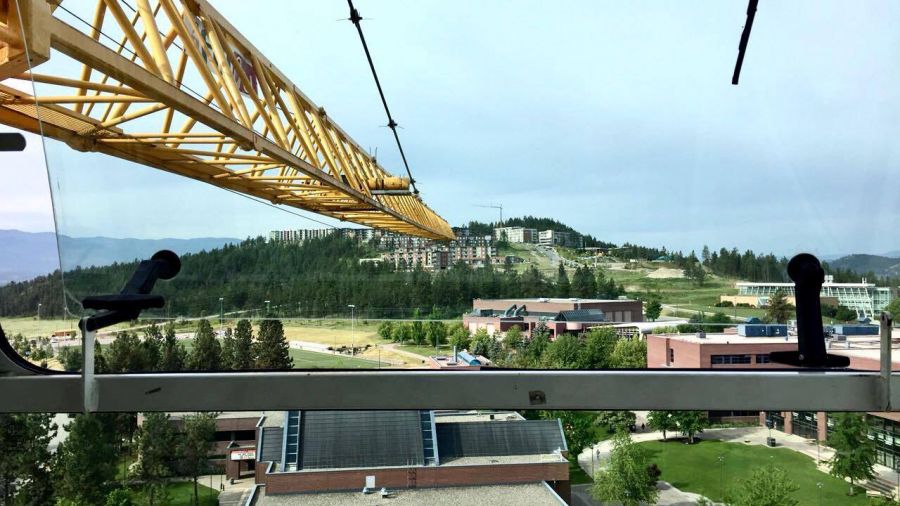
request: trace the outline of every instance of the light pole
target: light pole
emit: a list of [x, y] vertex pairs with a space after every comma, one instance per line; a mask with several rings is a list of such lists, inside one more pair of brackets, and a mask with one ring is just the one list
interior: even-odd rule
[[721, 474], [720, 472], [720, 492], [723, 498], [725, 495], [724, 490], [725, 474], [725, 470], [724, 463], [725, 459], [724, 455], [720, 455], [718, 458], [720, 465]]
[[821, 482], [817, 482], [816, 484], [818, 497], [817, 504], [821, 505], [821, 491], [823, 487], [823, 483]]
[[37, 306], [37, 319], [40, 320], [41, 320], [41, 311], [42, 303], [38, 303]]
[[270, 300], [265, 300], [266, 308], [266, 313], [265, 317], [267, 318], [270, 316], [271, 302]]
[[351, 358], [355, 353], [355, 318], [354, 320], [355, 312], [355, 304], [349, 304], [348, 306], [351, 310]]
[[220, 327], [224, 327], [224, 297], [219, 297], [220, 307]]

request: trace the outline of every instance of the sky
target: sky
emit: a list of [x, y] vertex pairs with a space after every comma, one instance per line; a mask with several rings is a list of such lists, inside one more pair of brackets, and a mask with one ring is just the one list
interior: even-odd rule
[[[900, 165], [900, 33], [893, 22], [900, 17], [900, 2], [760, 2], [739, 86], [730, 83], [747, 4], [745, 0], [714, 2], [514, 1], [357, 1], [367, 39], [423, 200], [453, 225], [498, 219], [497, 211], [480, 205], [503, 204], [505, 216], [549, 216], [603, 240], [699, 251], [704, 245], [765, 251], [788, 256], [803, 250], [823, 255], [900, 251], [898, 172]], [[244, 237], [284, 228], [315, 228], [336, 222], [307, 213], [289, 214], [210, 186], [98, 154], [79, 153], [56, 141], [46, 142], [46, 161], [36, 137], [26, 153], [6, 156], [0, 175], [0, 229], [53, 230], [49, 190], [53, 191], [58, 232], [74, 236], [149, 237]], [[242, 0], [217, 0], [214, 6], [362, 146], [377, 151], [380, 165], [399, 175], [403, 170], [358, 39], [343, 1], [267, 0], [249, 11]]]

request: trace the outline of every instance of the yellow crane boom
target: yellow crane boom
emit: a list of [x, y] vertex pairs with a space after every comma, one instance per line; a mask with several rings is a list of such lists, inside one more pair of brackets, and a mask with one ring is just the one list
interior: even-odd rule
[[[409, 189], [409, 179], [391, 176], [282, 73], [205, 0], [97, 0], [90, 23], [67, 22], [61, 14], [67, 5], [59, 0], [0, 0], [0, 80], [16, 78], [33, 80], [41, 90], [53, 90], [53, 94], [34, 95], [0, 83], [0, 122], [62, 141], [77, 150], [101, 152], [281, 204], [380, 229], [441, 240], [454, 239], [450, 226]], [[80, 65], [44, 66], [69, 70], [41, 74], [41, 65], [51, 58], [67, 57]]]

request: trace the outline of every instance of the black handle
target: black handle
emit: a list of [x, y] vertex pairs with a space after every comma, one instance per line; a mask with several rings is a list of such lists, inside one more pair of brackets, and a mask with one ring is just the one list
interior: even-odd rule
[[160, 308], [164, 306], [165, 301], [162, 296], [150, 294], [155, 284], [158, 279], [170, 279], [176, 276], [180, 270], [181, 263], [177, 254], [168, 250], [161, 250], [153, 255], [150, 260], [142, 261], [122, 290], [117, 294], [85, 297], [82, 301], [83, 308], [101, 310], [100, 312], [82, 320], [80, 324], [83, 330], [92, 331], [122, 322], [136, 319], [143, 310], [151, 308]]

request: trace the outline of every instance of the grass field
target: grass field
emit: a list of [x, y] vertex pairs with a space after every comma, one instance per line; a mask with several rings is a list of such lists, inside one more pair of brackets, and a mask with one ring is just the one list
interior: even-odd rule
[[[311, 369], [315, 368], [330, 369], [367, 369], [378, 368], [379, 364], [376, 360], [365, 359], [296, 349], [291, 348], [289, 352], [294, 364], [294, 368], [299, 369]], [[180, 340], [188, 354], [192, 350], [193, 344], [193, 339]]]
[[26, 317], [22, 318], [5, 318], [0, 321], [5, 333], [10, 336], [20, 333], [26, 337], [45, 337], [50, 335], [57, 330], [77, 330], [77, 320], [73, 319], [64, 320], [60, 319], [48, 319], [38, 320], [33, 317]]
[[376, 333], [377, 325], [356, 325], [355, 329], [351, 330], [350, 326], [334, 322], [326, 322], [320, 325], [310, 324], [297, 324], [289, 321], [284, 328], [286, 337], [289, 341], [293, 340], [319, 343], [331, 346], [343, 346], [373, 344], [383, 342]]
[[[428, 345], [405, 345], [398, 345], [397, 348], [402, 350], [420, 355], [424, 357], [432, 356], [436, 354], [435, 347]], [[437, 354], [442, 354], [447, 355], [452, 354], [452, 347], [447, 345], [443, 345], [438, 348]]]
[[[654, 441], [639, 444], [650, 453], [651, 461], [656, 463], [662, 471], [661, 480], [667, 481], [680, 490], [698, 493], [718, 502], [723, 500], [725, 494], [735, 487], [757, 467], [777, 465], [786, 470], [789, 476], [800, 488], [792, 495], [803, 505], [868, 505], [865, 494], [861, 493], [848, 497], [849, 483], [817, 470], [812, 459], [805, 455], [788, 449], [705, 440], [693, 445], [687, 445], [674, 439], [667, 442]], [[818, 488], [817, 483], [822, 483], [822, 489]]]
[[[168, 485], [167, 490], [169, 497], [169, 502], [165, 503], [171, 506], [188, 506], [192, 504], [193, 496], [193, 484], [190, 480], [183, 482], [173, 482]], [[198, 484], [198, 494], [200, 506], [216, 506], [218, 503], [218, 498], [219, 492], [201, 484]], [[131, 489], [132, 500], [137, 504], [147, 504], [147, 499], [142, 489]]]

